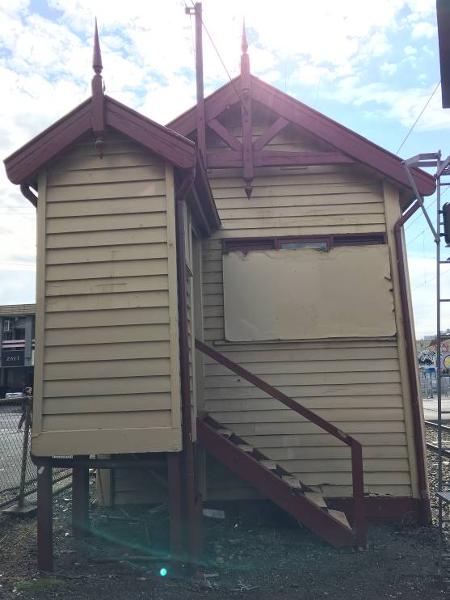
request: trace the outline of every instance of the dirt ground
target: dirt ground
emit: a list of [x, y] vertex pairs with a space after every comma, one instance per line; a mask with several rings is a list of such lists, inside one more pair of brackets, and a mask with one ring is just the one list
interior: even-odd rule
[[[206, 547], [203, 562], [195, 575], [184, 572], [174, 573], [166, 560], [168, 516], [164, 508], [154, 510], [147, 508], [107, 509], [92, 507], [92, 529], [96, 533], [81, 543], [72, 537], [70, 527], [70, 492], [66, 491], [55, 499], [55, 572], [52, 577], [40, 575], [36, 572], [35, 519], [0, 517], [0, 600], [22, 599], [169, 600], [221, 600], [239, 598], [251, 600], [318, 600], [322, 599], [375, 600], [403, 598], [409, 600], [433, 600], [450, 598], [450, 592], [445, 592], [438, 576], [438, 542], [435, 528], [412, 528], [406, 525], [372, 526], [369, 530], [369, 544], [366, 551], [335, 550], [296, 524], [288, 521], [271, 508], [257, 514], [245, 512], [231, 514], [228, 510], [225, 520], [205, 518]], [[432, 487], [435, 481], [435, 458], [430, 455], [430, 476]], [[163, 568], [169, 569], [166, 578], [159, 575]]]

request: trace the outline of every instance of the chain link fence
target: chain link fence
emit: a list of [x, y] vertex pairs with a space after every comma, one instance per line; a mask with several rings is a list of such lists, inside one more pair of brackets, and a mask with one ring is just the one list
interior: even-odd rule
[[[436, 376], [434, 372], [430, 372], [419, 370], [419, 375], [422, 397], [429, 399], [437, 397], [437, 385]], [[446, 375], [441, 378], [441, 392], [442, 396], [449, 397], [450, 395], [450, 375]]]
[[[31, 435], [29, 436], [26, 450], [24, 453], [25, 423], [21, 424], [22, 408], [21, 399], [16, 402], [7, 403], [0, 399], [0, 508], [4, 508], [17, 502], [19, 498], [23, 456], [25, 460], [24, 470], [25, 474], [24, 481], [24, 496], [29, 497], [36, 493], [37, 487], [37, 469], [31, 460], [30, 451]], [[54, 483], [67, 478], [71, 475], [71, 469], [54, 469]]]

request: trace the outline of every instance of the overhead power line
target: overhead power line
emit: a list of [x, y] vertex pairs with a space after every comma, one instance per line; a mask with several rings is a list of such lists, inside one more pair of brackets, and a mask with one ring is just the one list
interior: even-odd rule
[[441, 82], [439, 80], [434, 89], [417, 117], [413, 123], [405, 136], [396, 152], [398, 154], [417, 124], [424, 113], [435, 94], [439, 87]]

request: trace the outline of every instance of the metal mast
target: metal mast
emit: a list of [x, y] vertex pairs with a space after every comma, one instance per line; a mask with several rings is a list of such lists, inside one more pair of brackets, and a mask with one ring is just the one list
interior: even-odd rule
[[[439, 546], [439, 572], [446, 585], [450, 585], [450, 556], [448, 552], [448, 532], [446, 526], [449, 521], [448, 518], [444, 518], [444, 505], [450, 505], [450, 481], [444, 481], [443, 470], [443, 455], [450, 449], [443, 446], [443, 431], [445, 427], [442, 418], [442, 379], [443, 375], [442, 354], [442, 343], [443, 339], [442, 324], [442, 308], [444, 304], [450, 302], [450, 298], [442, 297], [441, 276], [441, 266], [450, 264], [450, 257], [442, 261], [442, 239], [444, 235], [444, 229], [441, 187], [450, 185], [450, 180], [442, 181], [446, 177], [450, 177], [450, 156], [442, 160], [440, 151], [432, 154], [421, 154], [405, 161], [404, 165], [409, 179], [436, 243], [436, 376], [437, 398], [437, 421], [436, 425], [437, 435], [438, 481], [437, 492], [438, 510]], [[435, 167], [436, 191], [436, 227], [434, 227], [415, 184], [413, 174], [410, 169], [415, 167]]]

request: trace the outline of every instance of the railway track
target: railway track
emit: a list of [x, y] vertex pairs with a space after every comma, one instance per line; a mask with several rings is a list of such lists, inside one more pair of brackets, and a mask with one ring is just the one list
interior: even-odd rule
[[[443, 446], [441, 449], [442, 456], [446, 456], [445, 457], [450, 459], [450, 442], [446, 442], [449, 444], [448, 446]], [[439, 449], [437, 445], [427, 442], [426, 445], [427, 449], [437, 454], [439, 453]], [[439, 427], [438, 424], [432, 421], [425, 421], [426, 428], [427, 427], [437, 431]], [[450, 426], [441, 424], [441, 430], [446, 433], [450, 435]]]

